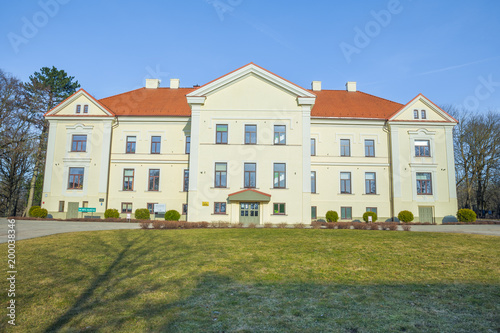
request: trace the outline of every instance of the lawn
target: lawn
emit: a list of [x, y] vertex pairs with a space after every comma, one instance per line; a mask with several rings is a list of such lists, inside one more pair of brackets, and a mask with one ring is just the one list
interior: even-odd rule
[[[500, 325], [500, 238], [491, 236], [385, 231], [288, 229], [199, 229], [195, 230], [123, 230], [62, 234], [17, 242], [17, 332], [96, 332], [354, 332], [499, 332]], [[4, 315], [0, 330], [5, 331], [8, 326]], [[7, 253], [6, 244], [1, 244], [0, 252]], [[2, 296], [6, 305], [6, 296], [4, 291]]]

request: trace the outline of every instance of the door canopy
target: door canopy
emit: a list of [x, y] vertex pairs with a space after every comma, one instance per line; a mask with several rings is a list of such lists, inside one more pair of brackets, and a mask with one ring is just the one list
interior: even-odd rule
[[245, 190], [233, 193], [228, 195], [228, 199], [231, 203], [231, 201], [244, 202], [269, 202], [271, 197], [271, 195], [255, 190], [251, 189], [247, 189]]

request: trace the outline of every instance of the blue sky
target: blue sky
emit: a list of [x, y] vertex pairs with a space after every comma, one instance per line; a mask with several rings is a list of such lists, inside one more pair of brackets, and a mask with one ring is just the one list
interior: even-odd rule
[[206, 83], [251, 61], [305, 88], [310, 88], [311, 80], [323, 81], [323, 89], [344, 89], [346, 81], [357, 81], [359, 90], [405, 104], [420, 92], [439, 105], [451, 104], [464, 105], [479, 112], [500, 109], [500, 3], [496, 0], [456, 1], [399, 0], [347, 1], [269, 1], [249, 0], [117, 1], [42, 0], [3, 2], [0, 13], [0, 68], [24, 80], [28, 80], [29, 75], [45, 66], [55, 66], [76, 77], [84, 88], [99, 99], [143, 86], [145, 78], [160, 78], [166, 87], [170, 78], [179, 78], [183, 87]]

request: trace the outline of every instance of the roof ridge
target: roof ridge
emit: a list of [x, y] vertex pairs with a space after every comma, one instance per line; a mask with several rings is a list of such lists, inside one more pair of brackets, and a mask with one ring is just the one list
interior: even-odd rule
[[381, 97], [366, 93], [361, 91], [357, 91], [357, 92], [373, 97], [383, 100], [393, 103], [401, 105], [405, 105], [404, 104], [397, 102]]
[[145, 89], [145, 87], [141, 87], [136, 89], [135, 89], [125, 92], [114, 95], [113, 95], [99, 99], [100, 100], [102, 100], [110, 98], [119, 96], [127, 94], [133, 92], [143, 89]]

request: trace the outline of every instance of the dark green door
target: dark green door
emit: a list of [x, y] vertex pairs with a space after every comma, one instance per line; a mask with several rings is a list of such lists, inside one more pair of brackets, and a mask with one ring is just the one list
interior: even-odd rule
[[244, 202], [240, 203], [240, 217], [239, 222], [244, 223], [251, 224], [249, 223], [259, 224], [260, 222], [260, 204], [257, 202]]
[[79, 202], [68, 202], [68, 208], [66, 216], [66, 218], [77, 218], [78, 216], [78, 214]]
[[428, 222], [429, 223], [433, 223], [433, 207], [426, 206], [428, 207], [419, 207], [419, 222], [422, 223]]

